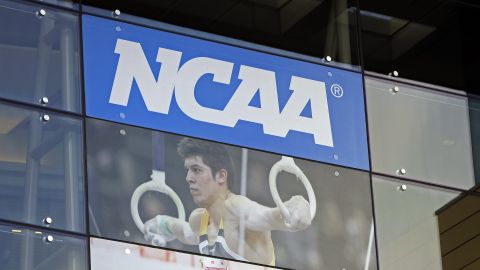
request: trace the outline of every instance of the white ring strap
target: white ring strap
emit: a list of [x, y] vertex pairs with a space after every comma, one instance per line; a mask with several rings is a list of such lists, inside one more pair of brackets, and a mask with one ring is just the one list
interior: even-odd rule
[[144, 183], [137, 187], [132, 196], [131, 201], [131, 211], [132, 217], [136, 225], [141, 232], [144, 233], [144, 224], [140, 217], [138, 210], [138, 206], [140, 198], [145, 192], [150, 191], [155, 191], [166, 194], [172, 199], [175, 204], [177, 208], [178, 218], [181, 220], [185, 220], [186, 216], [184, 207], [182, 202], [179, 197], [173, 189], [166, 185], [165, 180], [165, 173], [161, 171], [157, 171], [153, 170], [151, 175], [152, 180]]
[[305, 187], [307, 192], [310, 208], [311, 221], [315, 218], [316, 210], [316, 198], [312, 187], [308, 179], [300, 168], [294, 162], [293, 158], [289, 157], [282, 156], [281, 160], [275, 163], [272, 167], [269, 174], [269, 184], [271, 193], [274, 201], [277, 206], [280, 210], [283, 216], [286, 220], [286, 225], [289, 226], [288, 221], [290, 218], [290, 214], [287, 208], [286, 208], [279, 195], [277, 187], [276, 179], [279, 172], [284, 171], [293, 174], [298, 177]]

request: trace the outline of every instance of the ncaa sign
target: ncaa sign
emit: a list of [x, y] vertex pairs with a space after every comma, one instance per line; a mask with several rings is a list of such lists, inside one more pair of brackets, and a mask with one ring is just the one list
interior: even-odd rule
[[360, 74], [213, 42], [109, 20], [84, 14], [83, 21], [84, 63], [86, 110], [88, 116], [165, 131], [294, 156], [363, 169], [369, 169], [368, 161], [362, 79]]

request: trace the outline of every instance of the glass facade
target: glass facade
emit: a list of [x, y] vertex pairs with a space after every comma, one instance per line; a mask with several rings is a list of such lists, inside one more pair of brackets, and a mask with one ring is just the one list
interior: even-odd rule
[[440, 269], [442, 265], [437, 220], [434, 212], [457, 196], [458, 192], [436, 189], [403, 182], [394, 179], [373, 175], [373, 187], [377, 228], [377, 239], [379, 250], [379, 259], [380, 269]]
[[[365, 77], [365, 86], [368, 108], [370, 143], [372, 162], [372, 171], [380, 173], [402, 176], [428, 182], [465, 189], [471, 188], [475, 183], [474, 176], [468, 102], [467, 97], [432, 90], [428, 88], [414, 86], [394, 81], [384, 80], [373, 77]], [[406, 172], [400, 172], [403, 168]]]
[[79, 24], [78, 14], [38, 4], [30, 4], [19, 1], [0, 1], [0, 23], [6, 27], [2, 27], [0, 41], [0, 60], [2, 64], [0, 68], [0, 79], [2, 83], [2, 89], [0, 97], [23, 102], [40, 105], [46, 107], [80, 113], [82, 108], [81, 103], [81, 89], [79, 42]]
[[[87, 148], [93, 150], [88, 152], [90, 222], [91, 234], [101, 237], [145, 244], [150, 244], [135, 224], [130, 211], [111, 212], [111, 208], [128, 209], [132, 201], [124, 199], [131, 197], [139, 186], [146, 182], [155, 181], [152, 175], [152, 165], [164, 161], [165, 183], [179, 195], [188, 218], [200, 209], [194, 193], [189, 192], [189, 186], [193, 182], [185, 172], [184, 161], [177, 151], [185, 137], [97, 120], [87, 119]], [[373, 261], [365, 261], [368, 254], [375, 254], [374, 245], [369, 243], [373, 219], [371, 209], [369, 175], [365, 172], [296, 159], [295, 162], [310, 181], [318, 206], [317, 213], [307, 229], [297, 232], [281, 231], [272, 231], [271, 238], [274, 245], [275, 265], [280, 267], [306, 269], [346, 267], [356, 269], [364, 268], [376, 269]], [[230, 189], [232, 193], [247, 197], [251, 200], [268, 207], [276, 207], [273, 198], [264, 195], [270, 193], [268, 182], [270, 169], [282, 156], [231, 146], [226, 148], [233, 161], [235, 176], [230, 178], [233, 183]], [[139, 215], [144, 222], [160, 214], [176, 217], [178, 206], [165, 194], [149, 191], [138, 202]], [[299, 194], [312, 201], [305, 189], [295, 178], [284, 173], [278, 176], [278, 189], [285, 201]], [[189, 245], [177, 240], [168, 243], [165, 247], [198, 253], [198, 246]], [[254, 234], [247, 222], [238, 224], [238, 231], [245, 231], [242, 241], [250, 243], [249, 237]], [[229, 247], [239, 253], [248, 254], [250, 248]], [[250, 261], [265, 264], [270, 263], [253, 256]], [[211, 142], [203, 142], [212, 147], [221, 145]], [[308, 252], [301, 251], [303, 247], [308, 247]], [[226, 230], [227, 244], [229, 235]], [[104, 140], [98, 138], [109, 138]]]
[[[2, 151], [0, 155], [0, 161], [2, 165], [0, 171], [0, 185], [2, 192], [0, 208], [0, 218], [15, 221], [78, 232], [85, 232], [85, 226], [83, 166], [83, 149], [82, 120], [78, 117], [65, 116], [59, 113], [14, 106], [1, 102], [0, 107], [2, 132], [0, 134], [0, 143]], [[45, 218], [51, 218], [52, 222], [46, 223]]]
[[[196, 33], [196, 30], [211, 33], [208, 39], [217, 39], [212, 34], [234, 38], [230, 40], [220, 36], [220, 41], [247, 47], [253, 46], [260, 50], [276, 54], [290, 55], [296, 58], [303, 58], [309, 61], [327, 63], [331, 61], [344, 67], [358, 70], [360, 64], [359, 59], [357, 30], [358, 32], [357, 5], [356, 1], [343, 0], [339, 1], [329, 0], [320, 2], [296, 0], [291, 1], [283, 0], [261, 1], [212, 0], [204, 1], [188, 0], [179, 2], [174, 1], [149, 2], [140, 8], [125, 1], [103, 1], [99, 3], [95, 1], [84, 1], [85, 4], [102, 8], [107, 10], [92, 9], [87, 6], [86, 11], [102, 15], [111, 16], [111, 10], [118, 9], [124, 12], [118, 17], [131, 22], [154, 26], [160, 28], [178, 25], [189, 29], [176, 29], [186, 33]], [[326, 56], [330, 57], [327, 62]]]
[[196, 255], [168, 250], [154, 248], [97, 238], [91, 238], [90, 242], [91, 246], [91, 269], [116, 269], [124, 267], [131, 268], [139, 268], [147, 270], [162, 269], [187, 269], [185, 270], [201, 269], [207, 266], [221, 266], [214, 269], [225, 266], [232, 270], [250, 269], [251, 270], [274, 270], [275, 268], [249, 264], [233, 261], [224, 261]]
[[[480, 91], [475, 69], [478, 55], [471, 36], [480, 7], [475, 1], [427, 1], [385, 3], [371, 0], [348, 1], [253, 0], [157, 1], [126, 1], [26, 0], [18, 1], [0, 0], [0, 268], [11, 270], [57, 269], [78, 270], [174, 269], [189, 270], [292, 269], [385, 270], [408, 269], [479, 269], [480, 257]], [[269, 127], [282, 128], [292, 121], [269, 118], [265, 111], [281, 114], [288, 110], [298, 121], [293, 123], [309, 131], [304, 119], [321, 119], [323, 133], [333, 124], [356, 127], [346, 135], [333, 128], [331, 142], [320, 146], [328, 150], [365, 132], [365, 166], [347, 165], [341, 162], [360, 153], [359, 148], [345, 148], [340, 156], [334, 151], [325, 159], [295, 154], [295, 147], [307, 152], [318, 135], [287, 128], [285, 134], [269, 135]], [[154, 30], [230, 46], [229, 54], [252, 52], [259, 58], [232, 63], [231, 81], [222, 77], [223, 68], [212, 70], [209, 64], [229, 61], [214, 59], [208, 48], [181, 51], [181, 47], [151, 48], [135, 40], [135, 32], [124, 31], [127, 25]], [[245, 134], [232, 135], [232, 141], [200, 135], [209, 125], [199, 124], [200, 133], [179, 132], [165, 123], [189, 130], [187, 119], [196, 121], [220, 114], [228, 105], [217, 102], [226, 96], [225, 88], [242, 104], [250, 117], [208, 131], [217, 132], [236, 126], [247, 127]], [[95, 42], [88, 44], [110, 52], [116, 69], [104, 70], [86, 63], [84, 18], [99, 18], [118, 25], [111, 32], [121, 32], [123, 41], [110, 44]], [[105, 101], [122, 110], [129, 105], [129, 114], [114, 112], [115, 118], [92, 116], [88, 108], [97, 102], [86, 96], [86, 77], [92, 74], [112, 79], [106, 87]], [[344, 73], [357, 75], [364, 99], [356, 99], [363, 111], [349, 111], [345, 120], [338, 106], [352, 92]], [[278, 145], [278, 150], [241, 142], [253, 139], [260, 130], [275, 140], [297, 136], [306, 144]], [[328, 68], [325, 81], [287, 65], [285, 78], [274, 66], [294, 62]], [[182, 115], [174, 121], [147, 126], [139, 115], [145, 109], [160, 116]], [[168, 110], [156, 107], [156, 94], [171, 89]], [[184, 111], [182, 98], [201, 109], [202, 118]], [[272, 58], [271, 69], [254, 66], [264, 55]], [[116, 86], [127, 91], [122, 103], [112, 94]], [[272, 98], [281, 86], [290, 94]], [[203, 64], [185, 71], [192, 59]], [[248, 127], [257, 114], [267, 118]], [[120, 62], [126, 59], [132, 70], [120, 68]], [[273, 80], [259, 86], [266, 73]], [[292, 157], [279, 155], [289, 146]], [[199, 88], [212, 91], [202, 97]], [[240, 91], [250, 91], [248, 95], [234, 96]], [[137, 59], [124, 56], [135, 51]], [[277, 105], [266, 110], [270, 101]], [[123, 81], [115, 76], [122, 71]], [[188, 72], [199, 75], [190, 79]], [[87, 89], [100, 93], [103, 89]], [[155, 97], [149, 104], [146, 97]]]
[[0, 241], [2, 269], [14, 270], [15, 269], [48, 269], [85, 270], [89, 269], [87, 255], [87, 244], [86, 237], [79, 237], [42, 229], [34, 229], [22, 226], [4, 223], [0, 223]]
[[386, 1], [381, 4], [375, 1], [368, 0], [360, 1], [362, 28], [362, 47], [364, 63], [367, 70], [385, 74], [395, 70], [399, 71], [401, 77], [448, 87], [461, 90], [473, 90], [478, 91], [479, 79], [475, 74], [475, 64], [479, 59], [473, 46], [475, 37], [471, 34], [477, 30], [476, 17], [479, 13], [480, 6], [478, 1], [463, 0], [459, 1], [440, 1], [422, 0], [413, 2], [409, 1]]

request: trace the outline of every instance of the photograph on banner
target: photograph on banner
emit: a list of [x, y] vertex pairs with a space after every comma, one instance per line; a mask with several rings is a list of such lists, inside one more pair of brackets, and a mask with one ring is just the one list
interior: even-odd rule
[[271, 266], [296, 269], [376, 269], [376, 263], [369, 174], [365, 172], [203, 140], [93, 119], [86, 121], [90, 234], [101, 237], [126, 241]]
[[166, 269], [171, 270], [275, 270], [275, 268], [244, 263], [240, 262], [192, 254], [173, 251], [114, 241], [96, 238], [90, 238], [91, 270], [129, 270], [133, 269], [150, 270]]

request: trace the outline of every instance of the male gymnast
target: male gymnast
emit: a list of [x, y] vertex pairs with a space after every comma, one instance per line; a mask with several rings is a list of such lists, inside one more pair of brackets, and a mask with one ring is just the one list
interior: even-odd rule
[[[188, 245], [198, 245], [201, 254], [264, 264], [275, 266], [274, 248], [271, 237], [271, 231], [275, 230], [286, 231], [298, 231], [306, 229], [311, 223], [309, 204], [302, 196], [294, 196], [284, 203], [290, 214], [288, 227], [278, 207], [273, 208], [267, 207], [240, 195], [234, 194], [231, 190], [235, 177], [232, 159], [222, 144], [190, 138], [184, 138], [178, 144], [177, 151], [184, 160], [184, 165], [186, 169], [186, 180], [191, 195], [194, 201], [199, 207], [191, 212], [188, 222], [165, 215], [159, 215], [145, 223], [145, 229], [144, 234], [147, 241], [152, 241], [158, 235], [171, 239], [175, 237], [181, 242]], [[244, 224], [245, 228], [244, 239], [240, 239], [240, 224]], [[243, 256], [239, 255], [239, 241], [243, 241]]]

